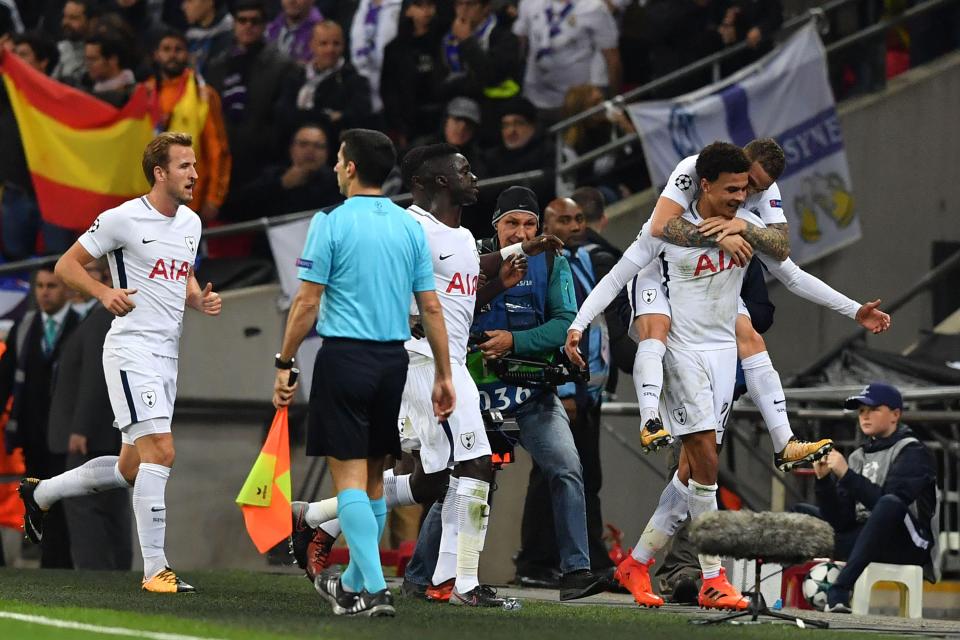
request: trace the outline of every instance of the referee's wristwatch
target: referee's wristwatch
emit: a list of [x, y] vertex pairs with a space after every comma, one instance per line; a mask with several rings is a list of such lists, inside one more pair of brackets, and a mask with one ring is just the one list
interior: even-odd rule
[[290, 360], [283, 360], [280, 353], [275, 354], [275, 368], [283, 370], [289, 370], [293, 368], [295, 363], [295, 358], [291, 357]]

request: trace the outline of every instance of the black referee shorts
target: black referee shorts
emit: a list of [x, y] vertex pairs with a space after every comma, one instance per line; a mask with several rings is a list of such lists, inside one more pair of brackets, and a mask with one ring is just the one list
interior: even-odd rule
[[309, 404], [309, 425], [307, 437], [306, 454], [313, 456], [329, 456], [340, 460], [363, 459], [400, 454], [398, 418], [407, 373], [408, 357], [402, 342], [380, 342], [326, 337], [317, 355]]

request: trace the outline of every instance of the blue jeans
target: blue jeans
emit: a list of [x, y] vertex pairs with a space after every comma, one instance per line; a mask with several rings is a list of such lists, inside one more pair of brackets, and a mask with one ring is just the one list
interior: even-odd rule
[[46, 254], [64, 253], [74, 242], [76, 235], [73, 231], [43, 221], [36, 197], [31, 193], [16, 186], [8, 184], [3, 187], [3, 193], [0, 208], [2, 215], [3, 253], [8, 260], [21, 260], [34, 255], [38, 233], [42, 231]]
[[[566, 413], [555, 393], [547, 392], [523, 404], [514, 414], [520, 429], [520, 442], [540, 468], [549, 483], [561, 569], [563, 573], [590, 568], [584, 490], [581, 465]], [[415, 553], [406, 570], [405, 579], [416, 584], [425, 585], [430, 583], [436, 563], [442, 529], [440, 517], [440, 503], [432, 508], [424, 522], [418, 538]]]

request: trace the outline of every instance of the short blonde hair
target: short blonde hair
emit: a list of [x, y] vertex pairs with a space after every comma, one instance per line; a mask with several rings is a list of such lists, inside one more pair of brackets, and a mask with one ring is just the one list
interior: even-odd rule
[[142, 160], [142, 169], [149, 185], [153, 187], [155, 183], [153, 169], [158, 166], [165, 169], [169, 163], [169, 150], [171, 146], [179, 146], [192, 147], [192, 136], [186, 133], [178, 132], [163, 132], [153, 139], [145, 148]]

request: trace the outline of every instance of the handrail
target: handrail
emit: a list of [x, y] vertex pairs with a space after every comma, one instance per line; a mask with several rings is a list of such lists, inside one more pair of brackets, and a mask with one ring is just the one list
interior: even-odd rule
[[[889, 313], [893, 313], [903, 307], [914, 298], [949, 275], [960, 266], [960, 249], [939, 265], [928, 272], [903, 294], [893, 300], [885, 309]], [[850, 345], [866, 336], [867, 330], [860, 328], [841, 339], [829, 350], [800, 372], [791, 378], [791, 384], [812, 374], [826, 365]]]

